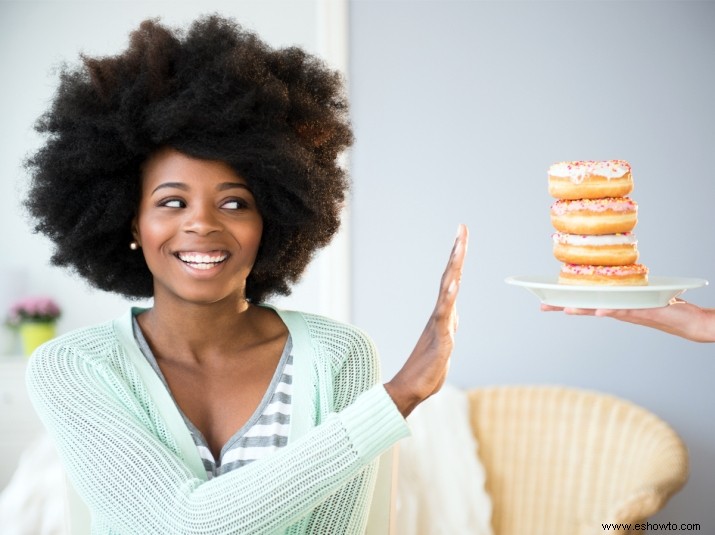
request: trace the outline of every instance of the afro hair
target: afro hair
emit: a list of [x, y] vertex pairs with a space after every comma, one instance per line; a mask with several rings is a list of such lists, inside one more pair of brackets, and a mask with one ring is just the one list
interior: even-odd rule
[[142, 255], [130, 253], [131, 225], [140, 201], [142, 163], [161, 148], [171, 147], [192, 157], [224, 161], [249, 183], [263, 219], [264, 231], [256, 262], [246, 284], [246, 299], [257, 304], [271, 294], [290, 294], [290, 285], [298, 280], [317, 249], [326, 245], [339, 227], [341, 210], [349, 184], [337, 157], [353, 142], [342, 78], [319, 59], [296, 47], [273, 49], [232, 20], [213, 15], [198, 19], [184, 31], [165, 27], [157, 20], [146, 20], [131, 34], [128, 48], [116, 57], [82, 57], [80, 65], [61, 68], [59, 87], [48, 111], [38, 119], [35, 129], [46, 137], [46, 143], [25, 162], [32, 179], [25, 203], [36, 229], [54, 241], [52, 264], [71, 268], [97, 288], [133, 298], [151, 297], [154, 281]]

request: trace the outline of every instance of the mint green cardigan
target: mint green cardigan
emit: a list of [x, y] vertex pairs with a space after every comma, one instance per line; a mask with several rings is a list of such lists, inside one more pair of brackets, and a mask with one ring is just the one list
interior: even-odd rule
[[315, 315], [276, 310], [290, 331], [294, 346], [294, 375], [291, 425], [288, 445], [266, 458], [208, 481], [191, 436], [168, 392], [137, 347], [132, 331], [132, 310], [117, 320], [68, 333], [40, 347], [29, 361], [26, 383], [34, 406], [56, 444], [70, 481], [91, 513], [92, 534], [308, 534], [363, 534], [376, 473], [377, 456], [410, 432], [404, 420], [380, 382], [377, 352], [369, 338], [357, 328]]

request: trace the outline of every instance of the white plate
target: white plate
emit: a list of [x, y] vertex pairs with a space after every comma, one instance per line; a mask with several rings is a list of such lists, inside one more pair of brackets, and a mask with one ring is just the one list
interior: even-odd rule
[[707, 280], [694, 278], [649, 276], [649, 284], [645, 286], [581, 286], [558, 284], [558, 277], [548, 276], [511, 276], [504, 281], [510, 284], [524, 287], [538, 297], [544, 304], [561, 307], [597, 309], [629, 309], [661, 307], [667, 305], [671, 299], [680, 295], [686, 290], [706, 286]]

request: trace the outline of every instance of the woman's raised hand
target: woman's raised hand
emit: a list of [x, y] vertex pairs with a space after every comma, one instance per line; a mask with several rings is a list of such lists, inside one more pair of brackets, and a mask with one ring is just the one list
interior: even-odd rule
[[391, 381], [385, 384], [385, 388], [405, 418], [420, 403], [440, 389], [444, 382], [448, 371], [450, 358], [454, 343], [454, 337], [458, 323], [456, 304], [468, 242], [468, 228], [461, 223], [448, 263], [441, 280], [439, 293], [435, 307], [414, 349], [404, 365]]

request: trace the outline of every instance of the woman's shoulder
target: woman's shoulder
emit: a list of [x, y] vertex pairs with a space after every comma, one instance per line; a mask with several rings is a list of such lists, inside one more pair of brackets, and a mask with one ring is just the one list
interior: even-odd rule
[[31, 356], [28, 368], [28, 373], [35, 373], [43, 370], [48, 371], [58, 367], [64, 368], [76, 364], [85, 363], [90, 364], [105, 360], [110, 355], [117, 353], [116, 349], [120, 343], [116, 333], [116, 320], [100, 323], [75, 329], [61, 335], [39, 346]]
[[[355, 340], [361, 340], [370, 341], [369, 335], [362, 329], [350, 323], [314, 313], [303, 311], [283, 309], [271, 306], [269, 308], [274, 309], [284, 321], [287, 321], [289, 329], [302, 321], [307, 328], [309, 336], [315, 341], [322, 341], [327, 340], [334, 341], [342, 339], [351, 342]], [[292, 320], [297, 318], [299, 318], [298, 322]], [[293, 331], [298, 330], [294, 328]]]
[[109, 345], [116, 347], [116, 339], [113, 335], [112, 321], [81, 328], [66, 333], [38, 347], [33, 353], [29, 360], [25, 375], [26, 384], [31, 398], [35, 404], [50, 406], [64, 396], [69, 395], [77, 388], [85, 388], [87, 384], [96, 378], [97, 364], [106, 359], [108, 355], [117, 351], [107, 351]]
[[78, 328], [61, 335], [49, 341], [37, 350], [41, 353], [45, 353], [60, 350], [70, 350], [85, 353], [101, 353], [104, 346], [108, 344], [115, 345], [117, 342], [114, 330], [113, 321], [107, 321], [95, 325]]
[[[364, 330], [352, 324], [314, 313], [297, 311], [276, 310], [285, 320], [291, 315], [297, 315], [304, 323], [306, 327], [306, 333], [309, 337], [312, 344], [323, 356], [332, 360], [334, 365], [340, 366], [349, 358], [361, 360], [367, 359], [372, 360], [377, 358], [377, 351], [371, 338]], [[295, 335], [293, 329], [290, 334]]]
[[328, 317], [310, 313], [303, 313], [307, 324], [316, 337], [323, 337], [334, 341], [342, 339], [349, 343], [372, 343], [370, 336], [362, 329], [350, 323], [337, 320]]

